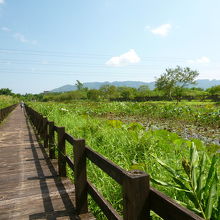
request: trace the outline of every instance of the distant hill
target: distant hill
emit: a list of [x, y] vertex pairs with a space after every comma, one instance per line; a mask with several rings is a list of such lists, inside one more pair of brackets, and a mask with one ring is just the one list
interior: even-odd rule
[[[86, 87], [90, 89], [98, 89], [102, 86], [105, 85], [124, 86], [130, 87], [137, 88], [142, 85], [145, 85], [149, 86], [150, 89], [154, 89], [155, 85], [155, 82], [150, 82], [132, 81], [117, 81], [111, 82], [105, 81], [107, 82], [89, 82], [83, 83], [84, 87]], [[220, 80], [216, 80], [200, 79], [202, 80], [197, 80], [197, 84], [196, 85], [188, 86], [190, 87], [197, 87], [205, 89], [209, 88], [216, 85], [220, 85]], [[72, 91], [77, 89], [75, 85], [65, 85], [63, 86], [52, 90], [49, 92], [63, 92]]]

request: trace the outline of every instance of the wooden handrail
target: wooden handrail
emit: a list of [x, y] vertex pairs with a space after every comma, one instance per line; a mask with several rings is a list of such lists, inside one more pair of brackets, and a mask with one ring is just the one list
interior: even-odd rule
[[197, 215], [193, 212], [180, 205], [170, 198], [164, 194], [155, 189], [151, 187], [150, 190], [150, 209], [152, 210], [163, 218], [165, 219], [169, 219], [188, 220], [194, 219], [197, 220], [201, 220], [202, 218]]
[[6, 117], [18, 104], [16, 104], [0, 109], [0, 122], [4, 120]]
[[128, 175], [127, 172], [115, 164], [98, 153], [92, 150], [91, 148], [87, 147], [86, 148], [86, 154], [87, 158], [95, 164], [102, 170], [106, 173], [117, 182], [121, 185], [123, 184], [123, 179]]
[[[89, 193], [96, 203], [104, 213], [108, 219], [121, 220], [135, 220], [150, 219], [150, 209], [164, 219], [175, 220], [201, 220], [203, 219], [191, 211], [178, 204], [167, 196], [153, 188], [149, 186], [149, 175], [141, 171], [126, 171], [90, 148], [85, 145], [85, 139], [76, 139], [67, 133], [65, 132], [65, 128], [55, 126], [54, 123], [47, 120], [43, 120], [43, 116], [25, 104], [26, 111], [33, 125], [44, 142], [44, 146], [49, 147], [49, 155], [51, 159], [55, 159], [55, 147], [58, 152], [58, 164], [60, 176], [66, 176], [66, 163], [73, 170], [74, 174], [76, 209], [78, 214], [82, 214], [88, 212], [88, 207], [87, 196]], [[117, 213], [111, 205], [98, 191], [87, 178], [86, 160], [88, 159], [106, 173], [118, 183], [121, 185], [123, 193], [123, 204], [124, 208], [122, 217]], [[68, 141], [73, 147], [74, 157], [74, 161], [66, 154], [65, 145], [65, 141]], [[55, 137], [54, 133], [56, 130], [59, 144], [55, 144]]]

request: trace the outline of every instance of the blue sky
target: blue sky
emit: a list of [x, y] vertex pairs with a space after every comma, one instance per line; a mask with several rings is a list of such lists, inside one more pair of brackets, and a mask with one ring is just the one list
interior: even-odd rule
[[188, 66], [200, 72], [199, 79], [220, 79], [220, 0], [186, 0], [182, 1], [172, 0], [165, 1], [161, 0], [148, 1], [144, 0], [57, 0], [21, 0], [17, 1], [9, 0], [0, 0], [0, 88], [11, 88], [14, 92], [25, 93], [37, 93], [67, 84], [73, 84], [78, 80], [83, 82], [102, 81], [123, 81], [130, 80], [152, 82], [168, 68], [178, 65], [183, 67]]

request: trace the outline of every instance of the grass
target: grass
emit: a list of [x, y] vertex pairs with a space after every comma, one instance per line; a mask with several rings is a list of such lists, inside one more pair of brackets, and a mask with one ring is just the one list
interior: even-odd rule
[[3, 108], [4, 108], [11, 105], [15, 104], [19, 102], [18, 99], [11, 96], [0, 95], [0, 109]]
[[[176, 120], [184, 116], [189, 116], [191, 120], [199, 114], [204, 115], [218, 111], [217, 107], [213, 104], [209, 104], [210, 107], [204, 108], [196, 105], [191, 107], [182, 105], [176, 107], [173, 105], [161, 104], [136, 103], [89, 103], [80, 102], [72, 104], [31, 103], [31, 106], [46, 116], [58, 126], [64, 126], [68, 133], [78, 138], [85, 138], [88, 145], [126, 170], [138, 169], [143, 170], [149, 174], [152, 178], [169, 182], [170, 176], [165, 172], [161, 172], [160, 164], [157, 161], [158, 159], [164, 162], [175, 170], [181, 170], [183, 160], [189, 158], [191, 141], [185, 140], [174, 133], [164, 130], [150, 130], [146, 131], [144, 127], [138, 123], [124, 123], [119, 120], [107, 120], [104, 118], [95, 117], [95, 116], [112, 112], [119, 114], [125, 114], [129, 115], [136, 114], [149, 114], [153, 117], [163, 116], [172, 117]], [[122, 202], [121, 189], [113, 180], [92, 164], [88, 162], [88, 172], [89, 178], [120, 214], [122, 210]], [[172, 187], [167, 188], [151, 183], [158, 189], [173, 198], [187, 204], [188, 202], [193, 207], [186, 195]], [[194, 140], [200, 155], [203, 152], [207, 152], [208, 155], [215, 154], [216, 150], [216, 146], [205, 147], [203, 143], [198, 140]], [[98, 219], [105, 219], [98, 208], [90, 201], [92, 210]], [[72, 156], [72, 147], [68, 145], [67, 150], [68, 154]], [[70, 170], [68, 175], [72, 176]]]

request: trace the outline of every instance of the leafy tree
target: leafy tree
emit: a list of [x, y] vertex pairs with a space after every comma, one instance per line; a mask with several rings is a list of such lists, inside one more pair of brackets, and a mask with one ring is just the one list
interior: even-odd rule
[[208, 91], [210, 95], [220, 95], [220, 85], [216, 85], [218, 86], [214, 86], [208, 89], [207, 88], [207, 93]]
[[151, 94], [151, 90], [150, 90], [149, 86], [145, 85], [143, 85], [139, 86], [139, 88], [137, 90], [137, 95], [141, 97], [144, 97], [150, 94]]
[[118, 87], [118, 91], [120, 92], [120, 96], [123, 98], [128, 99], [133, 99], [136, 95], [137, 89], [131, 87], [127, 87], [123, 86], [124, 87]]
[[98, 90], [100, 90], [104, 97], [104, 98], [108, 99], [115, 98], [119, 97], [119, 93], [116, 86], [112, 85], [104, 85]]
[[101, 97], [101, 93], [100, 90], [94, 89], [90, 89], [89, 91], [88, 89], [87, 95], [88, 99], [95, 101], [99, 101]]
[[78, 80], [76, 80], [76, 84], [75, 85], [77, 88], [77, 90], [82, 90], [83, 88], [83, 83], [82, 83]]
[[188, 67], [183, 68], [179, 66], [178, 66], [174, 69], [170, 69], [172, 68], [166, 69], [166, 73], [162, 74], [156, 81], [156, 83], [155, 85], [157, 89], [162, 90], [163, 90], [168, 97], [172, 99], [173, 99], [173, 94], [177, 93], [176, 94], [180, 97], [183, 90], [183, 88], [189, 85], [190, 84], [195, 84], [195, 79], [199, 74], [196, 70], [192, 70]]
[[1, 88], [0, 91], [0, 95], [13, 95], [12, 90], [11, 90], [8, 88]]

